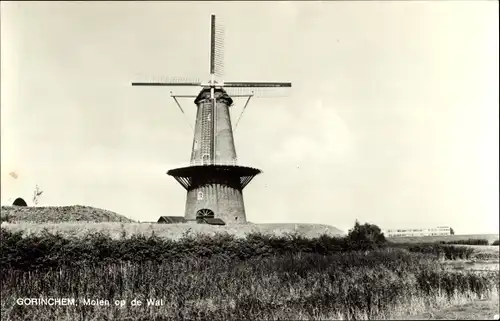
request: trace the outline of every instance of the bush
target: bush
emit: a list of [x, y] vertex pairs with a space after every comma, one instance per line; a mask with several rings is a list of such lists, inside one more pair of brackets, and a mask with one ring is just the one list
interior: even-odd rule
[[492, 244], [492, 245], [497, 246], [499, 245], [499, 240], [495, 240]]
[[17, 269], [30, 270], [38, 268], [48, 268], [62, 265], [66, 266], [77, 265], [83, 262], [139, 262], [151, 260], [157, 262], [165, 262], [188, 258], [203, 258], [217, 257], [223, 259], [246, 260], [254, 258], [263, 258], [269, 256], [302, 253], [314, 253], [322, 255], [328, 255], [356, 250], [370, 250], [381, 246], [385, 240], [378, 227], [369, 224], [361, 225], [357, 224], [347, 237], [333, 237], [326, 235], [310, 239], [297, 234], [290, 234], [282, 236], [268, 235], [257, 233], [248, 234], [246, 239], [240, 239], [228, 234], [220, 234], [213, 236], [192, 236], [186, 235], [179, 240], [175, 241], [154, 236], [133, 235], [129, 238], [113, 239], [108, 234], [95, 232], [89, 233], [82, 238], [71, 237], [65, 238], [58, 234], [54, 235], [46, 232], [39, 236], [33, 234], [23, 238], [20, 232], [15, 233], [3, 228], [0, 230], [3, 241], [0, 247], [2, 251], [0, 262], [3, 266]]
[[384, 235], [381, 230], [377, 225], [366, 223], [362, 225], [356, 220], [354, 228], [348, 231], [347, 239], [352, 249], [367, 250], [375, 249], [383, 246], [387, 243]]
[[64, 266], [72, 266], [84, 263], [110, 263], [129, 262], [136, 263], [146, 261], [167, 262], [185, 259], [209, 258], [214, 257], [223, 260], [243, 261], [275, 256], [309, 253], [328, 255], [356, 251], [368, 251], [383, 247], [402, 248], [414, 253], [420, 253], [450, 260], [470, 258], [474, 250], [469, 247], [433, 243], [427, 244], [395, 244], [386, 242], [384, 235], [376, 225], [368, 224], [360, 225], [357, 221], [355, 225], [346, 237], [335, 237], [324, 235], [314, 238], [307, 238], [297, 234], [291, 234], [280, 236], [255, 233], [249, 234], [246, 239], [240, 239], [228, 234], [218, 234], [214, 236], [186, 235], [177, 241], [160, 238], [154, 235], [148, 236], [136, 234], [124, 239], [113, 239], [106, 233], [89, 233], [84, 238], [63, 237], [59, 234], [52, 234], [45, 232], [40, 235], [31, 235], [23, 237], [21, 232], [12, 232], [4, 228], [0, 232], [2, 240], [0, 246], [1, 252], [0, 263], [5, 269], [9, 268], [27, 270]]

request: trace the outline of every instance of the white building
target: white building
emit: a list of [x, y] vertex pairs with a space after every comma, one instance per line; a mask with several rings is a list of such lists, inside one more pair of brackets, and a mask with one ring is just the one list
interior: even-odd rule
[[406, 237], [429, 236], [436, 236], [451, 235], [451, 227], [440, 226], [435, 228], [428, 228], [412, 229], [408, 228], [400, 229], [392, 229], [384, 230], [383, 232], [386, 237]]

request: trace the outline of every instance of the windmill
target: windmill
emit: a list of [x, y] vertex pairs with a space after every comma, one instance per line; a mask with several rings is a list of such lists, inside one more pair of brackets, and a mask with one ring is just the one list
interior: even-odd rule
[[[187, 197], [184, 217], [188, 221], [199, 221], [204, 218], [213, 219], [221, 219], [227, 223], [246, 223], [246, 217], [242, 191], [257, 174], [261, 173], [260, 169], [238, 165], [233, 136], [233, 131], [229, 109], [233, 104], [233, 100], [225, 88], [266, 88], [291, 87], [291, 83], [263, 82], [227, 82], [215, 80], [222, 75], [222, 52], [223, 40], [217, 27], [215, 15], [211, 15], [210, 60], [210, 79], [207, 84], [196, 81], [154, 82], [133, 82], [131, 86], [198, 86], [202, 88], [197, 96], [179, 95], [171, 95], [182, 112], [184, 112], [176, 97], [193, 97], [197, 110], [190, 166], [170, 170], [166, 173], [175, 178], [187, 191]], [[233, 95], [233, 97], [248, 97], [244, 110], [253, 94]]]

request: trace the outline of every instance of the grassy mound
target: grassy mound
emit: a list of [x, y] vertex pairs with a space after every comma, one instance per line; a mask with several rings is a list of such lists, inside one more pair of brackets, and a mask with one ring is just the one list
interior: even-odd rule
[[36, 207], [8, 206], [1, 206], [1, 222], [28, 222], [37, 223], [60, 222], [82, 221], [83, 222], [134, 222], [124, 216], [123, 216], [111, 211], [87, 206], [76, 205], [74, 206], [58, 206]]
[[24, 235], [40, 235], [44, 230], [54, 234], [59, 233], [64, 236], [73, 237], [83, 237], [88, 233], [98, 232], [107, 234], [114, 239], [126, 238], [136, 235], [142, 235], [149, 236], [153, 234], [162, 238], [175, 240], [179, 239], [184, 235], [204, 235], [213, 236], [219, 233], [227, 233], [236, 237], [241, 238], [251, 233], [261, 233], [267, 235], [275, 235], [279, 236], [291, 233], [295, 233], [308, 238], [318, 237], [323, 234], [331, 236], [344, 236], [343, 232], [333, 226], [314, 224], [244, 224], [220, 226], [213, 226], [204, 224], [188, 223], [168, 224], [146, 223], [128, 223], [124, 224], [116, 222], [87, 223], [79, 222], [47, 223], [41, 224], [30, 222], [20, 222], [1, 225], [9, 231], [18, 232], [23, 232]]

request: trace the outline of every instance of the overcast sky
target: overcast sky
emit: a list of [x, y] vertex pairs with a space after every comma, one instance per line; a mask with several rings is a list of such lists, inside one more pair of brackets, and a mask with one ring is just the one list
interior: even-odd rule
[[[382, 228], [452, 226], [457, 233], [499, 233], [498, 112], [498, 1], [247, 2], [1, 2], [1, 201], [4, 206], [21, 196], [29, 202], [36, 184], [43, 190], [39, 205], [88, 205], [108, 209], [140, 221], [156, 221], [159, 215], [184, 215], [185, 190], [166, 171], [189, 162], [194, 133], [168, 93], [192, 94], [193, 88], [131, 87], [130, 82], [166, 77], [209, 78], [209, 36], [210, 14], [215, 13], [225, 25], [225, 81], [291, 81], [293, 86], [284, 97], [269, 96], [251, 101], [234, 135], [240, 164], [264, 170], [243, 190], [248, 221], [256, 222], [327, 223], [347, 231], [356, 220], [378, 224]], [[180, 101], [193, 124], [196, 107], [190, 99]], [[245, 101], [237, 100], [232, 114], [235, 121]]]

